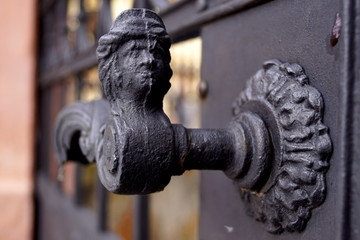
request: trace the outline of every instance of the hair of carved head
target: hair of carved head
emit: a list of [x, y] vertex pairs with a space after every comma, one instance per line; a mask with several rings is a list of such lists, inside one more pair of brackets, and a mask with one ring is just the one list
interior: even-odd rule
[[[99, 67], [99, 77], [103, 86], [105, 94], [108, 98], [107, 89], [112, 87], [106, 85], [111, 84], [111, 80], [114, 73], [118, 72], [117, 61], [118, 56], [117, 55], [118, 50], [128, 42], [133, 41], [144, 44], [149, 44], [159, 46], [163, 49], [161, 56], [165, 62], [170, 63], [171, 58], [170, 55], [169, 50], [171, 43], [169, 36], [162, 20], [156, 13], [148, 9], [134, 8], [135, 9], [130, 9], [123, 12], [118, 16], [112, 25], [109, 32], [101, 37], [99, 40], [97, 51], [97, 55]], [[167, 75], [171, 76], [172, 74], [171, 69], [169, 69], [170, 73]]]

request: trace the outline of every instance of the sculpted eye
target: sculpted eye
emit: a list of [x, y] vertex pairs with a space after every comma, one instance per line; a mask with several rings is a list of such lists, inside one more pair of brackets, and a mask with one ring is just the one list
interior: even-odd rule
[[156, 44], [155, 48], [154, 49], [154, 56], [158, 57], [160, 58], [164, 56], [165, 52], [161, 45], [160, 44]]
[[154, 58], [157, 59], [161, 59], [163, 55], [162, 54], [160, 51], [155, 51], [154, 54]]

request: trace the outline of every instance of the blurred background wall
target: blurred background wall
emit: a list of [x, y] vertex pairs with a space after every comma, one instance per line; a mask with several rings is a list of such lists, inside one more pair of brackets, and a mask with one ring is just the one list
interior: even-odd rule
[[35, 89], [36, 59], [36, 0], [0, 0], [0, 112], [0, 210], [1, 214], [0, 221], [0, 239], [9, 240], [22, 240], [31, 239], [32, 233], [33, 210], [32, 205], [33, 179], [32, 175], [34, 158]]

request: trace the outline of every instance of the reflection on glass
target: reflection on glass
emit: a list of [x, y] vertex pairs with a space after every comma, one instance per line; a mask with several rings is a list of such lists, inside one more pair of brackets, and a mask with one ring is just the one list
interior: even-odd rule
[[117, 195], [109, 193], [108, 209], [108, 213], [109, 229], [110, 230], [119, 236], [124, 240], [133, 240], [133, 210], [134, 196], [122, 195]]
[[95, 44], [96, 38], [96, 32], [97, 26], [99, 19], [98, 20], [99, 15], [98, 14], [100, 10], [101, 4], [102, 1], [98, 0], [83, 0], [83, 6], [85, 17], [86, 18], [82, 21], [85, 25], [86, 31], [86, 35], [88, 40], [91, 45]]
[[[151, 239], [154, 240], [193, 240], [197, 239], [198, 231], [199, 188], [199, 173], [195, 171], [189, 171], [179, 177], [173, 177], [170, 183], [163, 192], [152, 194], [150, 202], [150, 217]], [[201, 38], [197, 38], [175, 44], [171, 48], [171, 53], [172, 59], [171, 66], [173, 70], [173, 76], [171, 80], [172, 87], [164, 99], [164, 109], [167, 114], [173, 123], [181, 123], [187, 127], [194, 128], [200, 127], [200, 101], [198, 95], [198, 88], [200, 80], [201, 48]]]
[[198, 93], [198, 89], [200, 81], [201, 48], [201, 38], [196, 38], [176, 44], [171, 47], [171, 67], [173, 70], [173, 76], [171, 79], [172, 86], [164, 99], [164, 110], [169, 117], [172, 123], [180, 123], [189, 128], [200, 128], [200, 103]]
[[63, 82], [65, 90], [65, 105], [71, 104], [77, 100], [79, 88], [78, 90], [78, 84], [76, 84], [76, 78], [72, 76], [68, 76]]
[[96, 38], [96, 32], [99, 19], [99, 12], [101, 8], [102, 4], [102, 0], [68, 0], [67, 11], [67, 16], [66, 21], [68, 33], [68, 39], [70, 44], [73, 49], [75, 48], [82, 49], [87, 47], [87, 46], [95, 44]]
[[98, 12], [100, 9], [102, 1], [98, 0], [83, 0], [84, 8], [86, 12]]
[[97, 172], [96, 165], [94, 164], [87, 165], [83, 165], [77, 164], [80, 169], [81, 174], [79, 179], [80, 181], [81, 189], [77, 189], [75, 190], [80, 191], [81, 196], [80, 197], [81, 204], [82, 204], [92, 210], [96, 211], [97, 203], [98, 200], [96, 194], [97, 196]]
[[80, 97], [82, 101], [90, 101], [96, 99], [100, 99], [102, 96], [102, 92], [100, 84], [100, 81], [98, 77], [98, 69], [99, 68], [95, 67], [83, 72], [82, 77], [82, 85], [81, 90]]
[[132, 8], [134, 4], [134, 0], [110, 0], [111, 8], [111, 13], [113, 21], [122, 11], [128, 9]]
[[[97, 172], [95, 164], [88, 165], [84, 165], [78, 164], [77, 168], [78, 174], [77, 178], [80, 183], [80, 188], [76, 189], [77, 193], [81, 195], [79, 201], [86, 206], [91, 209], [95, 210], [96, 208], [97, 198], [96, 194], [97, 190]], [[100, 83], [98, 76], [98, 72], [97, 67], [95, 67], [85, 71], [80, 74], [80, 81], [81, 85], [80, 90], [80, 101], [89, 101], [101, 98], [102, 94]]]
[[73, 50], [76, 46], [76, 31], [78, 30], [79, 26], [79, 22], [78, 17], [80, 13], [80, 5], [79, 0], [68, 0], [67, 11], [67, 16], [66, 20], [68, 33], [68, 40]]

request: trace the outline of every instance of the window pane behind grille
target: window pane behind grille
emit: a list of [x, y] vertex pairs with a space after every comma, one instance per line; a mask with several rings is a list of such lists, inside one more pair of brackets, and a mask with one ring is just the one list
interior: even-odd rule
[[[199, 173], [196, 171], [190, 171], [179, 177], [172, 177], [170, 184], [162, 192], [151, 195], [150, 204], [150, 213], [151, 239], [154, 240], [188, 240], [197, 239], [198, 231], [199, 188]], [[164, 101], [164, 109], [167, 114], [173, 123], [181, 123], [187, 127], [194, 128], [200, 127], [200, 101], [198, 95], [198, 88], [200, 81], [201, 43], [201, 38], [197, 38], [175, 44], [171, 48], [171, 53], [172, 59], [171, 66], [173, 70], [173, 76], [171, 80], [172, 86]]]

